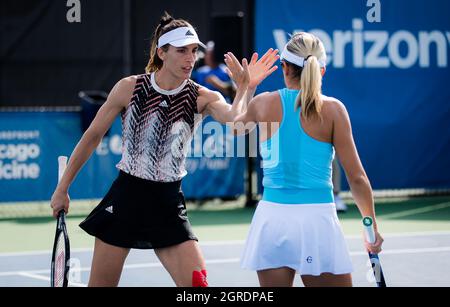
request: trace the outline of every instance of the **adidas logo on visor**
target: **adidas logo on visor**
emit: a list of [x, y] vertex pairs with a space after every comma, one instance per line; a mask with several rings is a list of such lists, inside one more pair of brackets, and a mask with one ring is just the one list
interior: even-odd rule
[[186, 36], [196, 36], [189, 30], [188, 30], [185, 35]]

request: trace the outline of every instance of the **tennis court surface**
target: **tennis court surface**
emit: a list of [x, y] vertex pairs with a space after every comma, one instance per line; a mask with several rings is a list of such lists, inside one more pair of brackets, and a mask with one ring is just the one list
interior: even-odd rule
[[[380, 256], [388, 286], [404, 286], [408, 287], [427, 286], [450, 286], [450, 197], [436, 197], [386, 200], [377, 202], [377, 210], [380, 228], [385, 239], [384, 250]], [[209, 273], [209, 284], [213, 287], [254, 287], [259, 285], [255, 272], [241, 270], [239, 260], [253, 210], [244, 208], [238, 204], [223, 204], [217, 202], [200, 207], [190, 206], [189, 216], [199, 239], [206, 260]], [[2, 217], [0, 221], [0, 287], [21, 286], [48, 287], [50, 282], [50, 271], [51, 249], [55, 225], [55, 221], [47, 217]], [[152, 251], [133, 250], [127, 259], [120, 284], [122, 287], [147, 286], [151, 287], [162, 286], [174, 287], [174, 284]], [[349, 205], [349, 212], [338, 215], [342, 223], [354, 265], [353, 281], [356, 287], [374, 287], [375, 283], [369, 280], [372, 274], [362, 240], [362, 229], [360, 217], [355, 205]], [[93, 239], [77, 227], [84, 215], [73, 213], [67, 220], [72, 249], [71, 286], [87, 286], [92, 255]], [[296, 286], [302, 286], [300, 278], [296, 278]]]

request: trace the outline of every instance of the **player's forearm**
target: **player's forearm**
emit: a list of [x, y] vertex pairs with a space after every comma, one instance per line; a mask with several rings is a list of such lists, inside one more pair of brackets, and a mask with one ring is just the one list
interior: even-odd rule
[[246, 104], [248, 107], [248, 105], [253, 98], [256, 92], [256, 88], [257, 90], [256, 86], [255, 88], [248, 88], [246, 95]]
[[349, 183], [353, 197], [355, 201], [362, 216], [368, 216], [373, 217], [374, 221], [374, 227], [377, 231], [377, 226], [376, 222], [373, 195], [369, 180], [366, 175], [362, 175], [354, 179], [350, 180], [349, 179]]
[[[245, 123], [239, 122], [238, 117], [239, 119], [240, 115], [246, 112], [248, 108], [248, 106], [250, 102], [253, 98], [256, 91], [256, 88], [249, 88], [242, 94], [243, 93], [239, 93], [243, 95], [240, 102], [242, 107], [240, 112], [239, 113], [235, 113], [233, 119], [229, 121], [227, 121], [228, 126], [232, 127], [233, 135], [237, 136], [246, 134], [251, 132], [256, 126], [252, 123]], [[236, 98], [237, 96], [239, 94], [236, 94]]]
[[66, 170], [63, 177], [58, 185], [57, 189], [63, 192], [67, 193], [70, 186], [80, 170], [86, 162], [90, 157], [101, 141], [102, 137], [99, 135], [95, 134], [88, 130], [83, 136], [79, 142], [76, 146], [70, 157]]
[[247, 103], [246, 99], [247, 93], [247, 87], [243, 88], [238, 88], [231, 108], [226, 117], [225, 123], [234, 123], [236, 117], [237, 117], [243, 113], [247, 110]]

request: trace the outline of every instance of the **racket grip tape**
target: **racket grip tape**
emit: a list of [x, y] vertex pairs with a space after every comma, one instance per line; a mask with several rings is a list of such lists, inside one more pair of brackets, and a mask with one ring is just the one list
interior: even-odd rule
[[370, 244], [374, 244], [376, 242], [376, 238], [373, 223], [373, 218], [368, 216], [363, 218], [364, 232], [365, 230], [366, 239]]

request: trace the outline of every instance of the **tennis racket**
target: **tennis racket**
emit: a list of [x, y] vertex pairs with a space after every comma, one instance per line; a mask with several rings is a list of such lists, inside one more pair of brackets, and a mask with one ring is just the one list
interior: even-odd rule
[[[384, 276], [379, 258], [377, 254], [373, 254], [369, 252], [368, 254], [369, 256], [374, 275], [376, 280], [377, 286], [382, 288], [386, 287]], [[365, 231], [367, 241], [372, 244], [376, 242], [376, 238], [373, 225], [373, 219], [370, 217], [364, 217], [363, 219], [363, 223]]]
[[[70, 248], [68, 235], [66, 227], [65, 218], [65, 211], [61, 210], [58, 214], [57, 218], [57, 222], [56, 231], [53, 248], [51, 267], [51, 287], [68, 287], [68, 279], [70, 255]], [[64, 156], [60, 156], [58, 159], [58, 182], [60, 181], [65, 170], [68, 158]]]

